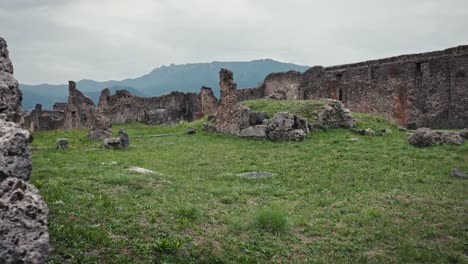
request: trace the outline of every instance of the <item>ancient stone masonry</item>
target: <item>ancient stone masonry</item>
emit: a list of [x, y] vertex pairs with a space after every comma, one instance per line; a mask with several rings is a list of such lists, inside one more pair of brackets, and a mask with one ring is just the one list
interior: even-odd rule
[[233, 73], [229, 70], [225, 69], [221, 69], [219, 73], [220, 79], [219, 83], [221, 96], [220, 98], [218, 111], [216, 113], [216, 123], [215, 125], [218, 132], [225, 133], [234, 134], [239, 135], [241, 130], [246, 128], [249, 126], [250, 112], [249, 108], [240, 104], [237, 98], [236, 90], [237, 86], [233, 79]]
[[192, 121], [200, 118], [204, 115], [212, 114], [216, 111], [217, 105], [217, 100], [214, 96], [210, 88], [203, 87], [198, 95], [194, 93], [170, 92], [172, 93], [154, 97], [139, 97], [132, 95], [126, 90], [117, 91], [116, 95], [111, 95], [108, 89], [102, 90], [99, 102], [99, 107], [103, 112], [113, 123], [136, 122], [144, 123], [149, 125], [170, 124], [174, 124], [183, 121]]
[[468, 126], [468, 46], [461, 46], [440, 51], [410, 55], [405, 55], [384, 59], [324, 68], [320, 66], [316, 66], [301, 74], [296, 72], [278, 73], [267, 76], [263, 85], [264, 95], [252, 97], [267, 97], [282, 90], [287, 99], [309, 99], [330, 98], [342, 101], [352, 112], [364, 112], [381, 115], [394, 120], [401, 126], [411, 128], [423, 127], [438, 128], [462, 128]]
[[220, 82], [221, 96], [218, 109], [214, 119], [204, 124], [204, 131], [234, 134], [244, 138], [263, 139], [268, 139], [274, 141], [295, 141], [302, 140], [312, 129], [345, 128], [351, 128], [355, 126], [355, 121], [348, 109], [344, 108], [342, 102], [335, 100], [323, 100], [323, 105], [317, 108], [315, 118], [311, 124], [307, 119], [285, 112], [279, 112], [269, 119], [267, 113], [263, 112], [254, 112], [249, 108], [239, 103], [239, 99], [234, 81], [232, 72], [226, 69], [221, 69], [220, 74]]
[[111, 130], [112, 124], [110, 119], [106, 116], [102, 110], [95, 107], [93, 102], [90, 98], [83, 95], [76, 87], [75, 82], [71, 81], [69, 83], [69, 92], [68, 105], [65, 114], [64, 127], [65, 129], [76, 128], [89, 128], [88, 138], [100, 140], [109, 137], [111, 134]]
[[202, 87], [199, 94], [198, 93], [198, 97], [201, 107], [201, 112], [203, 116], [206, 116], [211, 115], [216, 113], [218, 106], [218, 101], [216, 97], [215, 97], [211, 88], [206, 87]]
[[17, 88], [17, 82], [14, 78], [12, 64], [8, 57], [8, 52], [6, 48], [6, 42], [0, 38], [0, 125], [0, 263], [10, 264], [17, 263], [45, 263], [49, 252], [49, 239], [47, 223], [48, 209], [37, 189], [31, 184], [27, 182], [31, 175], [32, 166], [30, 150], [26, 143], [31, 139], [28, 131], [21, 129], [22, 118], [21, 113], [21, 94]]
[[[35, 108], [30, 112], [24, 112], [24, 121], [23, 128], [27, 129], [31, 132], [36, 131], [40, 131], [55, 130], [63, 128], [65, 119], [65, 111], [60, 108], [55, 108], [54, 106], [54, 110], [43, 110], [41, 104], [37, 104]], [[61, 109], [57, 111], [56, 109]]]

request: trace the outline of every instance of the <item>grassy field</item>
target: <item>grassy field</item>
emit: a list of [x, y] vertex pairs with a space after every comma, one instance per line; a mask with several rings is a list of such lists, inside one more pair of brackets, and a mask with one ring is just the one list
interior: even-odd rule
[[[242, 139], [232, 136], [204, 132], [200, 129], [202, 122], [186, 123], [175, 126], [150, 127], [139, 124], [114, 125], [114, 131], [123, 126], [131, 136], [177, 133], [173, 136], [132, 138], [128, 151], [96, 149], [101, 143], [86, 139], [86, 131], [35, 132], [33, 146], [54, 146], [56, 138], [65, 137], [71, 139], [71, 150], [37, 150], [33, 152], [33, 183], [38, 186], [50, 209], [49, 222], [52, 250], [49, 263], [348, 263], [468, 263], [467, 181], [450, 176], [450, 172], [454, 167], [468, 172], [468, 145], [416, 148], [405, 143], [406, 134], [381, 118], [357, 113], [358, 125], [363, 128], [390, 128], [394, 133], [379, 137], [358, 136], [344, 129], [313, 132], [304, 141], [279, 143]], [[276, 173], [275, 177], [254, 180], [237, 177], [240, 172], [265, 171]], [[156, 173], [143, 175], [131, 173], [124, 170], [132, 166], [140, 166]], [[193, 136], [183, 133], [188, 126], [197, 127], [199, 132]]]

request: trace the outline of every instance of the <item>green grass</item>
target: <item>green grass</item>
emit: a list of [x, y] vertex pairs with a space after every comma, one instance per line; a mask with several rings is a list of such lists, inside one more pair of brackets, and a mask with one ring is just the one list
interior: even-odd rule
[[327, 100], [281, 100], [261, 99], [257, 100], [243, 101], [242, 104], [250, 108], [254, 111], [259, 111], [266, 112], [269, 118], [273, 117], [275, 113], [280, 112], [288, 112], [291, 114], [299, 116], [307, 119], [311, 122], [313, 122], [317, 119], [319, 111], [318, 110], [326, 104]]
[[[86, 139], [86, 131], [78, 130], [34, 133], [33, 146], [53, 146], [57, 138], [68, 137], [70, 141], [70, 150], [37, 150], [33, 152], [33, 176], [31, 181], [38, 186], [50, 209], [49, 224], [52, 250], [49, 263], [305, 263], [467, 263], [468, 220], [467, 213], [467, 181], [449, 175], [454, 167], [468, 172], [468, 143], [458, 147], [449, 145], [418, 148], [406, 144], [406, 134], [381, 118], [357, 113], [357, 123], [363, 127], [392, 129], [393, 133], [382, 137], [359, 136], [345, 129], [312, 132], [303, 142], [276, 142], [249, 140], [201, 131], [201, 121], [170, 126], [151, 127], [139, 124], [119, 124], [114, 126], [114, 132], [123, 126], [131, 136], [130, 148], [126, 151], [97, 149], [102, 143]], [[237, 174], [250, 171], [270, 171], [278, 176], [256, 180], [240, 178]], [[138, 166], [157, 172], [153, 174], [138, 175], [124, 170], [131, 166]], [[189, 125], [200, 131], [192, 136], [184, 133]], [[136, 135], [168, 134], [172, 136], [131, 138]], [[271, 213], [262, 213], [265, 208], [273, 208]], [[277, 232], [267, 225], [278, 226]]]
[[269, 231], [275, 234], [281, 233], [286, 231], [288, 227], [288, 220], [286, 215], [281, 209], [277, 208], [262, 208], [256, 212], [254, 220], [254, 225], [259, 228]]

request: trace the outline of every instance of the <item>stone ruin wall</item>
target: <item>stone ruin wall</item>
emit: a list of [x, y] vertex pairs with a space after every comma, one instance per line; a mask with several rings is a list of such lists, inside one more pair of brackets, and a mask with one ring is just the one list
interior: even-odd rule
[[199, 119], [205, 115], [213, 114], [216, 111], [218, 102], [211, 89], [203, 86], [199, 94], [193, 93], [171, 92], [171, 93], [155, 97], [141, 97], [133, 96], [125, 90], [119, 90], [116, 94], [111, 96], [108, 89], [103, 90], [99, 102], [99, 108], [103, 111], [105, 116], [109, 117], [112, 123], [139, 122], [150, 125], [167, 124], [174, 124], [183, 121], [191, 121]]
[[445, 50], [426, 53], [400, 56], [384, 59], [330, 67], [315, 66], [302, 74], [292, 72], [271, 74], [265, 78], [263, 96], [268, 96], [272, 93], [282, 91], [286, 94], [286, 99], [307, 99], [330, 98], [340, 100], [352, 111], [379, 114], [396, 121], [399, 125], [410, 128], [422, 127], [439, 128], [459, 128], [468, 126], [468, 45]]

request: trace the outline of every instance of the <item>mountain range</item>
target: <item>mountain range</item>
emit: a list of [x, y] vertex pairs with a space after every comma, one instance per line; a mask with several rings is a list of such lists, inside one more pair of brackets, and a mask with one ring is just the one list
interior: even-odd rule
[[[131, 79], [104, 81], [102, 82], [84, 79], [77, 82], [77, 88], [96, 102], [97, 102], [102, 89], [109, 88], [113, 94], [117, 90], [127, 89], [131, 94], [139, 96], [156, 96], [173, 91], [190, 92], [198, 92], [201, 86], [205, 86], [213, 88], [215, 95], [219, 97], [219, 87], [218, 89], [219, 78], [218, 73], [220, 68], [226, 68], [232, 70], [234, 74], [234, 78], [239, 88], [246, 88], [255, 87], [262, 82], [267, 75], [274, 72], [282, 72], [293, 70], [302, 72], [308, 69], [309, 67], [289, 63], [285, 63], [269, 59], [262, 59], [245, 62], [225, 62], [197, 63], [177, 65], [162, 66], [153, 70], [149, 73], [140, 77]], [[50, 109], [55, 102], [66, 102], [68, 95], [68, 84], [58, 85], [44, 84], [34, 85], [20, 84], [20, 88], [23, 93], [23, 110], [32, 110], [36, 104], [42, 104], [44, 109]]]

